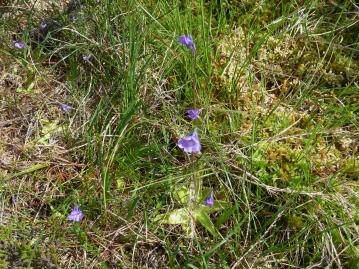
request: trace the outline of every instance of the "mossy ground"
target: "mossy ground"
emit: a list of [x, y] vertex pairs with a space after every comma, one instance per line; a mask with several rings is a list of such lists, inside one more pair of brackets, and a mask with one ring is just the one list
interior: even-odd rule
[[[13, 268], [357, 268], [359, 260], [358, 139], [359, 62], [358, 7], [351, 1], [139, 1], [82, 1], [82, 5], [66, 12], [67, 1], [18, 1], [1, 8], [0, 53], [0, 267]], [[192, 132], [198, 127], [203, 153], [189, 158], [176, 145], [179, 138]], [[81, 223], [68, 223], [67, 216], [73, 204], [78, 204], [86, 215]], [[187, 201], [194, 180], [200, 184], [197, 208], [188, 210]], [[196, 45], [195, 57], [185, 46], [178, 44], [178, 35], [192, 34]], [[39, 45], [32, 41], [41, 22], [51, 23], [51, 29]], [[185, 110], [192, 107], [201, 108], [200, 118], [193, 122], [186, 119]], [[213, 208], [203, 207], [203, 201], [213, 191], [216, 202]], [[22, 50], [14, 48], [12, 40], [25, 42], [28, 46]], [[60, 108], [64, 103], [73, 107], [69, 112]], [[190, 221], [192, 213], [196, 213], [197, 224]], [[91, 55], [87, 62], [82, 58]]]

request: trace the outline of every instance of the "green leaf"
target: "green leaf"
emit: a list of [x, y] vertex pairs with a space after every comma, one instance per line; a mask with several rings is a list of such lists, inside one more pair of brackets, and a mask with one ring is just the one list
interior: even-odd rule
[[199, 207], [201, 208], [197, 208], [194, 212], [194, 216], [196, 220], [197, 221], [208, 231], [215, 237], [219, 234], [210, 218], [209, 214], [206, 212], [206, 208], [204, 207]]
[[183, 186], [177, 189], [173, 192], [174, 197], [177, 201], [183, 205], [187, 205], [189, 201], [189, 189], [187, 187]]
[[57, 120], [53, 121], [52, 121], [45, 119], [41, 119], [40, 121], [42, 125], [41, 136], [37, 139], [39, 140], [32, 141], [35, 142], [38, 144], [44, 144], [44, 145], [48, 144], [51, 138], [57, 134], [63, 133], [62, 132], [62, 127]]
[[117, 188], [121, 190], [125, 188], [125, 182], [123, 178], [120, 178], [116, 180], [116, 182]]
[[170, 212], [156, 216], [155, 219], [155, 221], [160, 221], [161, 223], [168, 224], [173, 224], [171, 225], [178, 224], [183, 224], [187, 225], [189, 222], [189, 214], [187, 209], [186, 208], [182, 208], [180, 209], [176, 209]]
[[234, 213], [236, 209], [235, 207], [231, 207], [233, 208], [229, 208], [225, 209], [217, 219], [216, 223], [216, 227], [218, 227], [227, 221]]

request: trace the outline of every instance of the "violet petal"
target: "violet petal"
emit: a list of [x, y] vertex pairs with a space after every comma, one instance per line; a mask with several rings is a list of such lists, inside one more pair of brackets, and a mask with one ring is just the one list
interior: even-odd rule
[[211, 192], [210, 196], [205, 200], [204, 204], [209, 207], [212, 207], [214, 205], [214, 201], [213, 192]]
[[180, 149], [187, 153], [199, 153], [201, 150], [201, 145], [199, 140], [197, 128], [195, 131], [191, 134], [183, 138], [179, 139], [177, 144]]
[[80, 222], [84, 217], [84, 213], [80, 210], [78, 206], [74, 206], [69, 215], [67, 219], [70, 221], [76, 222]]
[[192, 120], [194, 120], [198, 118], [199, 116], [200, 110], [198, 109], [188, 109], [186, 112], [187, 117]]

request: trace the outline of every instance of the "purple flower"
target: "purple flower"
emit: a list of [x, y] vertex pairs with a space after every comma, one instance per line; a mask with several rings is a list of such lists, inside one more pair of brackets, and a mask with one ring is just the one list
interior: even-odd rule
[[188, 48], [192, 50], [192, 54], [195, 54], [195, 49], [196, 51], [195, 45], [193, 41], [193, 40], [192, 36], [188, 35], [184, 35], [179, 37], [179, 43], [184, 45]]
[[201, 149], [201, 146], [198, 135], [197, 128], [192, 132], [194, 133], [183, 138], [179, 139], [177, 144], [180, 149], [187, 153], [199, 153]]
[[204, 204], [209, 207], [212, 207], [214, 205], [214, 201], [213, 192], [211, 192], [210, 196], [205, 200]]
[[47, 28], [48, 24], [47, 26], [47, 23], [43, 22], [40, 24], [40, 29], [45, 30], [43, 29]]
[[14, 46], [19, 49], [25, 49], [27, 47], [25, 43], [17, 41], [13, 41]]
[[194, 120], [198, 118], [199, 116], [200, 110], [198, 109], [188, 109], [186, 112], [187, 117], [192, 120]]
[[69, 222], [70, 221], [79, 222], [84, 218], [84, 214], [79, 208], [76, 204], [71, 211], [68, 217]]
[[63, 112], [68, 112], [74, 108], [66, 104], [62, 103], [60, 103], [60, 107]]
[[82, 58], [84, 62], [86, 62], [90, 60], [91, 58], [92, 60], [93, 54], [89, 53], [91, 54], [85, 55], [83, 53]]

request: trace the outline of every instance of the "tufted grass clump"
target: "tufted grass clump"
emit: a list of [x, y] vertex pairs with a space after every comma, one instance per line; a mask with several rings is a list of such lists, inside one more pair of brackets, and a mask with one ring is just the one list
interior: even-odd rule
[[[45, 1], [19, 1], [0, 9], [0, 38], [2, 42], [0, 49], [0, 153], [0, 267], [71, 268], [357, 268], [359, 261], [358, 138], [358, 34], [358, 8], [353, 1], [196, 1], [108, 1], [60, 1], [50, 4]], [[195, 131], [198, 150], [183, 150], [182, 139]], [[192, 119], [188, 111], [196, 112]], [[21, 41], [25, 46], [14, 46]]]

